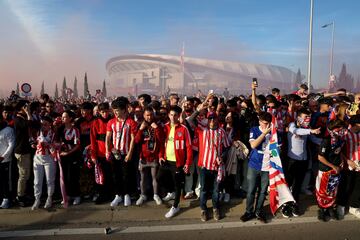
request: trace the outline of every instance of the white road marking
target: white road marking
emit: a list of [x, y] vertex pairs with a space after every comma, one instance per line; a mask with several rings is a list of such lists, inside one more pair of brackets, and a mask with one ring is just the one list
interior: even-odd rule
[[[166, 232], [188, 231], [197, 230], [225, 229], [232, 228], [254, 227], [257, 226], [284, 225], [291, 224], [314, 223], [319, 223], [318, 217], [303, 217], [299, 218], [281, 219], [276, 219], [273, 221], [266, 224], [261, 223], [257, 221], [250, 221], [244, 223], [240, 221], [232, 222], [200, 223], [177, 225], [170, 225], [148, 226], [144, 226], [121, 228], [112, 227], [110, 233], [111, 234], [120, 234], [143, 233]], [[36, 230], [5, 231], [0, 231], [0, 238], [21, 237], [46, 236], [76, 235], [91, 234], [104, 234], [104, 228], [74, 228], [70, 229], [58, 229]], [[347, 215], [343, 221], [351, 221], [358, 220], [355, 216], [351, 216]]]

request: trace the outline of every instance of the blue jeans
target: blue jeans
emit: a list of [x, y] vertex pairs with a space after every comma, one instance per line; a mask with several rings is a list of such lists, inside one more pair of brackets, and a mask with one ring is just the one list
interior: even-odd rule
[[206, 204], [207, 200], [207, 196], [211, 193], [212, 193], [212, 198], [213, 208], [215, 209], [219, 209], [219, 184], [217, 181], [217, 171], [208, 170], [205, 168], [201, 168], [200, 173], [200, 183], [201, 187], [200, 196], [200, 206], [201, 210], [206, 210], [207, 208]]
[[254, 213], [254, 209], [255, 197], [257, 191], [259, 190], [255, 207], [255, 213], [257, 214], [261, 212], [265, 199], [267, 190], [269, 183], [269, 173], [264, 171], [259, 171], [249, 167], [247, 173], [248, 190], [247, 191], [246, 212], [249, 213]]

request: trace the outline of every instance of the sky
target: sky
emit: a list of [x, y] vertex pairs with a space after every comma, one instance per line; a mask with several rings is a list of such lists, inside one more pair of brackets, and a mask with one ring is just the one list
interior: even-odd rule
[[[45, 81], [45, 91], [53, 95], [56, 82], [60, 89], [64, 76], [68, 86], [72, 87], [76, 76], [78, 80], [78, 88], [81, 94], [84, 75], [87, 72], [91, 93], [102, 86], [103, 80], [108, 78], [105, 68], [106, 61], [113, 57], [126, 54], [161, 54], [180, 55], [183, 42], [185, 43], [185, 57], [194, 57], [244, 62], [270, 64], [286, 67], [296, 72], [299, 68], [305, 76], [307, 71], [309, 32], [310, 0], [190, 0], [174, 1], [162, 0], [70, 0], [66, 1], [54, 0], [0, 0], [0, 96], [8, 95], [11, 90], [16, 88], [16, 83], [28, 82], [33, 86], [33, 96], [39, 93], [42, 81]], [[331, 42], [331, 27], [321, 29], [322, 25], [335, 21], [334, 73], [338, 76], [342, 64], [346, 63], [348, 72], [357, 79], [360, 75], [360, 13], [360, 1], [352, 0], [314, 0], [313, 49], [312, 81], [315, 87], [326, 87], [329, 73], [329, 61]], [[107, 82], [110, 89], [112, 84]]]

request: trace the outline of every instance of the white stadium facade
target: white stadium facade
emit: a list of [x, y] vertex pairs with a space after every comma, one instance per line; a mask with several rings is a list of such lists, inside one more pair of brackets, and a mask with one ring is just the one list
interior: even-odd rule
[[291, 89], [293, 80], [295, 79], [295, 73], [289, 69], [280, 66], [223, 61], [186, 57], [184, 57], [183, 63], [180, 56], [160, 55], [146, 54], [148, 55], [125, 55], [112, 58], [106, 63], [106, 67], [112, 91], [118, 93], [127, 93], [136, 94], [145, 92], [153, 94], [159, 95], [169, 91], [188, 94], [197, 92], [199, 88], [202, 92], [212, 90], [221, 94], [226, 87], [232, 93], [249, 93], [252, 79], [257, 77], [259, 86], [259, 91], [267, 91], [271, 88], [276, 87], [282, 90], [286, 90]]

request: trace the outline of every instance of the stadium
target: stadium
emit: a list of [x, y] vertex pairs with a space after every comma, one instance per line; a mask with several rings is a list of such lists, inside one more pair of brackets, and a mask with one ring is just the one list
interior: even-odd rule
[[160, 55], [147, 54], [145, 55], [125, 55], [112, 58], [106, 63], [106, 70], [108, 74], [110, 84], [114, 87], [112, 90], [119, 93], [130, 93], [136, 95], [143, 92], [151, 93], [158, 95], [168, 92], [179, 92], [189, 94], [193, 94], [199, 90], [204, 91], [213, 90], [219, 93], [226, 88], [232, 93], [249, 93], [252, 78], [257, 78], [259, 85], [259, 92], [263, 91], [267, 91], [271, 88], [276, 87], [282, 90], [287, 90], [291, 89], [293, 80], [295, 79], [295, 73], [289, 69], [280, 66], [234, 62], [185, 57], [182, 60], [180, 56]]

